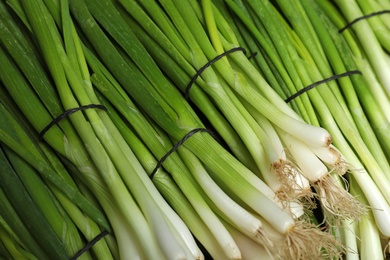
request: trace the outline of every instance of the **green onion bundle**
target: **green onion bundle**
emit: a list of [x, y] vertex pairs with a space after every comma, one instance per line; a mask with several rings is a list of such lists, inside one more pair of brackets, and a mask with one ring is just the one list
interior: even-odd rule
[[0, 175], [5, 181], [0, 184], [0, 256], [18, 259], [205, 259], [209, 256], [215, 259], [304, 259], [335, 258], [367, 259], [371, 254], [382, 258], [386, 241], [390, 236], [390, 192], [389, 188], [390, 152], [387, 77], [389, 24], [385, 14], [341, 30], [345, 24], [360, 16], [388, 8], [386, 1], [343, 1], [189, 0], [12, 0], [0, 2], [0, 163]]

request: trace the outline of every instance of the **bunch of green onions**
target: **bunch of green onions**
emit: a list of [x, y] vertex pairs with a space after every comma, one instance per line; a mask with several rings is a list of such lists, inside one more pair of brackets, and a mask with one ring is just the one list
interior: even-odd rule
[[[5, 181], [0, 184], [0, 251], [5, 257], [19, 259], [67, 259], [77, 257], [88, 259], [205, 259], [209, 255], [214, 259], [298, 259], [339, 258], [346, 253], [348, 259], [367, 259], [374, 254], [381, 258], [384, 243], [390, 235], [390, 191], [389, 187], [390, 151], [387, 82], [382, 64], [388, 64], [387, 17], [340, 33], [339, 28], [362, 13], [386, 9], [386, 1], [375, 1], [371, 4], [304, 0], [290, 2], [258, 0], [159, 0], [10, 0], [0, 2], [0, 108], [3, 116], [0, 121], [0, 174]], [[286, 102], [293, 95], [313, 83], [347, 71], [360, 71], [345, 77], [330, 81], [309, 90]], [[77, 256], [83, 246], [104, 232], [108, 233], [87, 251]], [[377, 42], [363, 43], [361, 37], [369, 29]], [[80, 108], [85, 108], [65, 116], [50, 127], [45, 128], [62, 113]], [[369, 45], [375, 46], [376, 53], [369, 52]]]

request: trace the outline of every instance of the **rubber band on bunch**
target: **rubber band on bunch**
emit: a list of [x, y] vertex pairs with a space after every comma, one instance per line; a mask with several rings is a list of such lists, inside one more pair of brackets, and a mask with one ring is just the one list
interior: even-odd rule
[[71, 258], [71, 260], [75, 260], [79, 257], [84, 253], [90, 250], [93, 246], [107, 235], [110, 233], [108, 231], [104, 231], [99, 234], [93, 239], [89, 242], [80, 250]]
[[81, 106], [76, 108], [72, 108], [67, 110], [57, 117], [50, 122], [39, 134], [39, 139], [42, 140], [45, 133], [52, 127], [57, 124], [62, 120], [67, 117], [76, 112], [88, 109], [98, 109], [105, 110], [106, 112], [107, 108], [105, 106], [98, 104], [88, 104], [90, 105]]
[[352, 27], [352, 25], [362, 20], [364, 20], [375, 16], [384, 14], [389, 13], [390, 13], [390, 10], [381, 10], [383, 11], [379, 11], [368, 14], [357, 18], [352, 21], [343, 27], [344, 28], [339, 29], [339, 33], [341, 33], [345, 30], [351, 27]]
[[339, 79], [340, 78], [356, 74], [358, 74], [362, 75], [362, 72], [358, 70], [354, 70], [350, 71], [347, 71], [347, 72], [331, 76], [331, 77], [318, 81], [300, 90], [286, 99], [285, 100], [286, 103], [288, 103], [297, 97], [310, 90], [320, 85], [330, 81]]
[[153, 179], [154, 176], [159, 169], [162, 165], [164, 161], [182, 145], [186, 140], [195, 134], [199, 132], [206, 132], [208, 133], [215, 138], [214, 133], [210, 130], [206, 128], [195, 128], [189, 132], [172, 147], [158, 162], [156, 166], [150, 175], [150, 179]]
[[[217, 56], [211, 60], [207, 62], [204, 66], [201, 67], [191, 79], [186, 88], [185, 91], [184, 95], [186, 100], [190, 99], [189, 98], [189, 92], [192, 86], [195, 82], [198, 77], [209, 67], [216, 62], [222, 58], [230, 54], [238, 51], [242, 51], [245, 55], [246, 54], [246, 50], [242, 47], [235, 47]], [[257, 53], [253, 53], [249, 58], [253, 58]]]

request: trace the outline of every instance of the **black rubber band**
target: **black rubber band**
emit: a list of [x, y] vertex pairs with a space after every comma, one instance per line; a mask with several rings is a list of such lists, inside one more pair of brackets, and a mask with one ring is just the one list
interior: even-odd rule
[[257, 57], [258, 52], [254, 52], [248, 57], [248, 61], [249, 60], [255, 57], [256, 55]]
[[241, 51], [245, 53], [243, 54], [246, 54], [246, 50], [244, 48], [240, 47], [235, 47], [217, 56], [213, 59], [208, 62], [196, 72], [196, 73], [192, 78], [185, 90], [185, 99], [188, 100], [189, 96], [189, 91], [192, 86], [195, 82], [196, 80], [203, 72], [205, 70], [209, 67], [214, 63], [224, 57], [232, 53], [237, 51]]
[[369, 18], [375, 16], [383, 14], [390, 13], [390, 10], [381, 10], [383, 11], [374, 12], [370, 14], [366, 15], [363, 16], [355, 19], [342, 28], [340, 30], [339, 28], [339, 33], [341, 33], [345, 30], [352, 26], [355, 23], [361, 20]]
[[88, 251], [91, 247], [99, 241], [105, 236], [109, 234], [109, 232], [108, 231], [104, 231], [98, 235], [92, 240], [89, 242], [71, 258], [71, 260], [75, 260], [79, 257], [84, 253]]
[[286, 103], [290, 102], [290, 101], [304, 93], [313, 88], [321, 84], [344, 77], [349, 76], [355, 74], [362, 74], [361, 71], [357, 70], [352, 70], [354, 71], [348, 71], [344, 73], [336, 75], [333, 76], [319, 81], [312, 84], [300, 90], [296, 93], [286, 99], [285, 100]]
[[156, 166], [152, 172], [150, 176], [150, 179], [153, 179], [154, 176], [158, 170], [162, 165], [165, 160], [174, 152], [190, 137], [199, 132], [207, 132], [215, 138], [214, 135], [214, 133], [210, 130], [206, 128], [197, 128], [192, 130], [188, 133], [171, 148], [158, 162]]
[[105, 106], [97, 104], [89, 104], [91, 105], [87, 105], [75, 108], [70, 109], [66, 111], [51, 121], [39, 134], [39, 139], [42, 140], [44, 135], [51, 127], [60, 122], [63, 118], [67, 117], [72, 114], [78, 111], [84, 110], [92, 108], [96, 109], [107, 110], [107, 109]]

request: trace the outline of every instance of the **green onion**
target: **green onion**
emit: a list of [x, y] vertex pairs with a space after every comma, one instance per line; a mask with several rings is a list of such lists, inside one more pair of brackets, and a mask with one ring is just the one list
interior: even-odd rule
[[[129, 56], [132, 60], [126, 60], [132, 70], [126, 69], [123, 58], [119, 54], [99, 31], [97, 26], [89, 27], [91, 25], [82, 21], [86, 18], [86, 13], [81, 17], [80, 12], [85, 7], [71, 8], [84, 32], [93, 44], [94, 48], [100, 57], [129, 94], [141, 105], [143, 110], [165, 130], [177, 140], [181, 138], [184, 127], [188, 130], [195, 127], [199, 124], [194, 120], [189, 108], [184, 109], [187, 105], [169, 85], [163, 78], [158, 80], [159, 84], [152, 86], [148, 84], [157, 82], [156, 77], [161, 74], [155, 67], [154, 63], [150, 61], [142, 46], [127, 27], [116, 21], [116, 25], [121, 27], [114, 27], [106, 18], [117, 14], [108, 3], [102, 8], [85, 1], [93, 14]], [[258, 179], [253, 177], [252, 173], [240, 165], [235, 163], [234, 159], [226, 154], [215, 141], [207, 135], [202, 133], [187, 140], [184, 145], [194, 152], [199, 158], [215, 176], [217, 182], [227, 186], [236, 196], [240, 193], [240, 199], [245, 198], [245, 202], [276, 225], [275, 219], [261, 210], [260, 206], [250, 201], [251, 196], [260, 196], [263, 192], [267, 192], [267, 196], [274, 197], [272, 191]], [[218, 174], [223, 169], [224, 174], [236, 172], [236, 178], [242, 175], [254, 182], [257, 188], [249, 186], [246, 188], [237, 186], [237, 181], [226, 177], [222, 178]], [[290, 225], [294, 225], [294, 219], [286, 212], [279, 214], [287, 224], [278, 227], [280, 232], [286, 233]], [[137, 71], [138, 67], [150, 81], [146, 82], [146, 78], [138, 77], [138, 81], [143, 85], [128, 87], [128, 83]], [[177, 128], [176, 124], [167, 123], [173, 121], [169, 117], [172, 113], [172, 107], [179, 114], [181, 128]], [[172, 16], [178, 17], [178, 13], [170, 2], [164, 2], [163, 5], [167, 4], [168, 12], [172, 12]], [[262, 195], [264, 205], [272, 206], [277, 210], [278, 206]], [[313, 137], [312, 139], [323, 144], [327, 143], [327, 137], [317, 139]], [[180, 9], [184, 14], [189, 10], [180, 5]], [[242, 185], [249, 185], [241, 176], [239, 181], [243, 181]], [[297, 226], [295, 231], [300, 233], [299, 229], [304, 226]], [[170, 100], [169, 107], [166, 102], [168, 95]], [[129, 46], [129, 39], [131, 39], [133, 45]], [[322, 129], [312, 128], [324, 133]], [[142, 92], [136, 89], [142, 86]], [[242, 194], [242, 190], [246, 190], [246, 195]], [[157, 105], [163, 107], [157, 110]], [[304, 124], [296, 121], [298, 125]], [[165, 111], [162, 117], [161, 111]], [[213, 156], [209, 154], [212, 150]], [[304, 126], [311, 129], [311, 126]], [[125, 41], [124, 37], [129, 37]], [[142, 62], [139, 57], [143, 57]], [[256, 97], [261, 97], [256, 93]], [[275, 121], [279, 119], [271, 118]]]
[[[357, 23], [355, 23], [352, 27], [356, 34], [364, 50], [367, 54], [367, 57], [372, 65], [379, 79], [385, 89], [386, 89], [388, 96], [389, 94], [390, 79], [387, 72], [390, 65], [378, 40], [371, 28], [368, 21], [362, 20]], [[345, 16], [348, 22], [350, 22], [357, 18], [361, 17], [364, 15], [356, 1], [335, 1], [336, 4], [341, 10]]]
[[[221, 0], [35, 0], [10, 0], [0, 3], [0, 161], [0, 253], [0, 257], [27, 259], [62, 259], [74, 257], [89, 259], [206, 259], [210, 256], [214, 259], [303, 259], [334, 258], [363, 259], [369, 257], [369, 242], [375, 257], [382, 258], [390, 236], [390, 191], [389, 187], [390, 153], [389, 79], [386, 70], [389, 65], [389, 17], [386, 12], [360, 20], [342, 29], [356, 18], [390, 8], [386, 0], [313, 1]], [[86, 248], [97, 236], [99, 240], [90, 248]]]
[[41, 247], [49, 258], [67, 259], [67, 253], [58, 236], [54, 231], [45, 217], [36, 205], [30, 196], [7, 159], [2, 148], [0, 156], [1, 164], [2, 183], [1, 186], [3, 191], [7, 194], [13, 205], [23, 205], [23, 207], [19, 207], [15, 209], [27, 227], [35, 241], [39, 241]]

